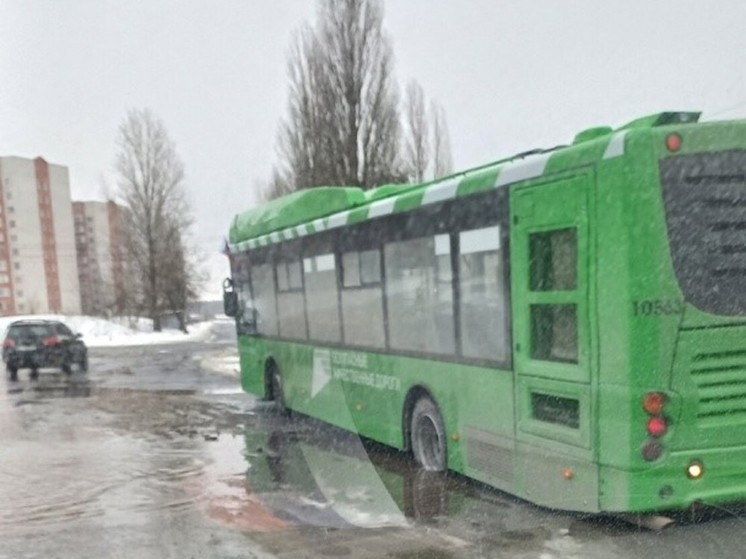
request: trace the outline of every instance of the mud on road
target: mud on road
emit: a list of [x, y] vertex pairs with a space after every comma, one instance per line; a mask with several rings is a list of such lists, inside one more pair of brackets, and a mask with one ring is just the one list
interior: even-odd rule
[[581, 516], [540, 509], [458, 476], [430, 475], [415, 468], [408, 457], [304, 417], [282, 417], [269, 405], [240, 392], [235, 372], [214, 365], [234, 362], [236, 352], [229, 337], [222, 335], [201, 343], [91, 350], [91, 373], [68, 376], [45, 370], [35, 382], [24, 375], [15, 383], [0, 379], [0, 558], [43, 557], [293, 557], [409, 558], [524, 557], [548, 558], [562, 557], [741, 557], [745, 525], [742, 511], [731, 510], [705, 521], [682, 523], [662, 533], [647, 532], [613, 519]]

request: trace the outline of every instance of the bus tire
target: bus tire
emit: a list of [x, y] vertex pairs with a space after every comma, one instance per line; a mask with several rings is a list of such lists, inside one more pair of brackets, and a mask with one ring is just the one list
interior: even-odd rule
[[425, 471], [441, 472], [446, 470], [447, 464], [447, 449], [444, 423], [436, 405], [430, 398], [423, 397], [416, 402], [412, 414], [410, 427], [411, 447], [416, 461]]
[[274, 361], [269, 364], [268, 369], [269, 381], [271, 389], [271, 395], [276, 407], [282, 415], [289, 416], [289, 410], [285, 404], [282, 379], [282, 377], [278, 367]]

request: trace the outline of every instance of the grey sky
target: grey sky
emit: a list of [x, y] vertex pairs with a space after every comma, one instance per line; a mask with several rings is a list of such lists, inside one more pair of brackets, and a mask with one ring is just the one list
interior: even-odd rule
[[[108, 0], [52, 1], [0, 0], [0, 155], [40, 156], [70, 168], [72, 193], [75, 199], [103, 199], [106, 181], [113, 190], [111, 170], [117, 126], [128, 108], [149, 107], [164, 121], [186, 166], [188, 188], [197, 219], [195, 237], [209, 257], [214, 276], [208, 290], [217, 294], [225, 262], [216, 252], [233, 214], [254, 204], [254, 182], [267, 176], [274, 158], [274, 141], [279, 119], [284, 115], [286, 92], [285, 55], [294, 30], [315, 15], [315, 3], [310, 0], [241, 0], [216, 2], [179, 0], [112, 1]], [[586, 1], [388, 0], [385, 24], [393, 40], [399, 83], [414, 77], [446, 109], [456, 168], [469, 167], [530, 148], [568, 142], [580, 129], [601, 124], [619, 125], [638, 116], [667, 109], [703, 110], [705, 118], [743, 118], [746, 114], [746, 4], [741, 0], [713, 2], [667, 1]]]

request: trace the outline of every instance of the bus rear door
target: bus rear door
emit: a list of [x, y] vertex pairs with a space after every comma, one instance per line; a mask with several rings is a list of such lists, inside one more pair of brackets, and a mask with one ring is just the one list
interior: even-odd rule
[[594, 175], [588, 171], [532, 185], [513, 187], [511, 194], [511, 281], [513, 301], [513, 331], [516, 410], [517, 480], [528, 498], [543, 505], [582, 510], [594, 510], [597, 506], [598, 477], [592, 454], [592, 389], [589, 307], [591, 252], [588, 199]]

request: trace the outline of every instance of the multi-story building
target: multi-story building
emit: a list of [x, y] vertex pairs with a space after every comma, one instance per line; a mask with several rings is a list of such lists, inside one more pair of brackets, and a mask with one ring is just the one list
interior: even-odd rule
[[0, 315], [59, 312], [70, 314], [80, 313], [81, 305], [68, 169], [60, 165], [50, 164], [40, 157], [32, 159], [11, 156], [0, 158]]
[[125, 300], [125, 286], [124, 281], [126, 249], [123, 208], [111, 201], [107, 202], [90, 201], [86, 202], [75, 201], [73, 205], [76, 244], [83, 313], [92, 314], [118, 313], [124, 310]]

